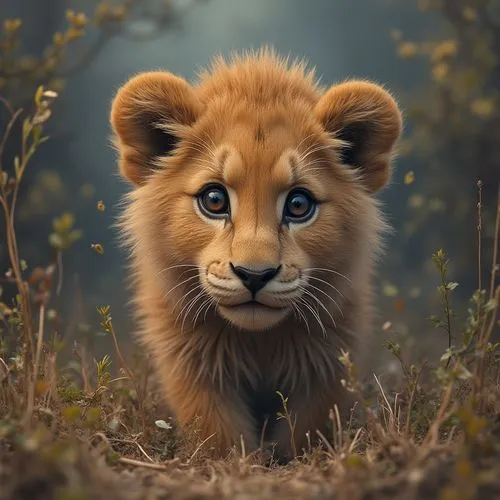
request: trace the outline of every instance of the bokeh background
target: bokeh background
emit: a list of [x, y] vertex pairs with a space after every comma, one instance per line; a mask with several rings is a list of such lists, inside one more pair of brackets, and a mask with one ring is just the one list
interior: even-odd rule
[[[81, 236], [63, 255], [60, 335], [70, 340], [86, 334], [103, 347], [107, 339], [99, 337], [98, 305], [109, 304], [119, 337], [129, 340], [133, 329], [125, 284], [125, 253], [119, 246], [114, 224], [120, 198], [129, 187], [118, 177], [108, 121], [110, 103], [115, 91], [127, 78], [140, 71], [164, 68], [190, 79], [216, 55], [272, 44], [281, 54], [307, 58], [325, 86], [351, 77], [368, 78], [383, 84], [395, 94], [406, 114], [406, 127], [392, 184], [380, 195], [394, 231], [387, 242], [388, 252], [380, 267], [376, 286], [379, 314], [376, 325], [374, 355], [383, 356], [381, 339], [396, 337], [414, 357], [435, 356], [448, 342], [446, 333], [433, 327], [427, 316], [440, 313], [437, 272], [431, 254], [442, 247], [450, 259], [449, 278], [460, 285], [453, 291], [454, 335], [459, 335], [470, 297], [478, 285], [477, 238], [478, 212], [478, 179], [482, 180], [482, 284], [489, 279], [497, 191], [500, 178], [500, 0], [109, 0], [1, 0], [0, 5], [0, 96], [14, 107], [29, 109], [38, 84], [59, 93], [46, 129], [52, 138], [41, 146], [29, 166], [20, 195], [17, 224], [21, 255], [29, 268], [50, 263], [57, 243], [52, 236], [54, 219], [68, 212]], [[19, 148], [21, 130], [16, 128], [6, 146], [4, 163], [8, 168]], [[9, 267], [3, 235], [0, 239], [0, 271], [5, 272]], [[4, 130], [9, 117], [4, 105], [0, 109], [0, 130]], [[12, 292], [8, 284], [3, 286], [4, 302]], [[96, 251], [94, 244], [102, 245], [103, 252]], [[96, 209], [101, 199], [106, 209]]]

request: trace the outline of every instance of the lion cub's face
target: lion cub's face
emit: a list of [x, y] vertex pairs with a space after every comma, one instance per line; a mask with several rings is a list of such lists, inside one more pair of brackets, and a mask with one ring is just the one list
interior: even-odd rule
[[198, 268], [203, 291], [215, 301], [217, 309], [222, 316], [241, 328], [253, 330], [265, 329], [273, 326], [294, 310], [299, 314], [303, 309], [312, 305], [306, 279], [313, 262], [314, 245], [324, 245], [318, 238], [318, 230], [326, 230], [324, 219], [330, 216], [321, 213], [329, 197], [324, 185], [331, 182], [327, 173], [306, 159], [307, 148], [299, 149], [301, 139], [286, 127], [285, 116], [278, 120], [275, 115], [271, 126], [263, 119], [241, 118], [224, 133], [220, 144], [209, 145], [206, 151], [196, 160], [188, 191], [192, 201], [184, 218], [191, 217], [197, 219], [192, 225], [197, 227], [193, 234], [206, 235], [205, 244], [191, 255]]
[[[318, 315], [322, 307], [332, 318], [331, 305], [342, 301], [335, 280], [353, 259], [366, 227], [366, 208], [360, 203], [385, 184], [389, 177], [390, 152], [401, 128], [399, 110], [389, 95], [377, 85], [361, 82], [338, 85], [322, 96], [304, 74], [286, 72], [275, 60], [256, 57], [234, 69], [224, 68], [197, 88], [168, 73], [151, 73], [135, 77], [121, 89], [113, 104], [112, 121], [120, 149], [122, 171], [137, 187], [129, 214], [129, 230], [147, 258], [153, 262], [167, 295], [175, 288], [184, 300], [184, 313], [198, 316], [213, 306], [221, 316], [242, 329], [251, 330], [269, 329], [294, 312], [299, 319]], [[318, 270], [326, 272], [326, 279], [312, 276]]]

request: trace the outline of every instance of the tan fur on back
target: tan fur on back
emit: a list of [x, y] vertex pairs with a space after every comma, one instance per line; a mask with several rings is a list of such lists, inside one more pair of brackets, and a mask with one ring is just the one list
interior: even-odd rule
[[[295, 439], [299, 452], [306, 442], [305, 432], [323, 428], [335, 403], [344, 409], [349, 400], [339, 381], [345, 376], [338, 358], [342, 349], [357, 353], [371, 331], [373, 270], [385, 225], [374, 194], [388, 182], [395, 144], [401, 132], [401, 115], [394, 100], [381, 86], [365, 81], [345, 82], [327, 89], [320, 88], [303, 64], [280, 59], [273, 51], [267, 49], [233, 58], [230, 63], [218, 58], [210, 70], [201, 74], [196, 86], [168, 72], [153, 72], [135, 76], [120, 89], [114, 101], [111, 116], [123, 175], [134, 184], [120, 221], [125, 240], [130, 247], [135, 309], [139, 328], [139, 338], [152, 360], [168, 403], [183, 429], [198, 416], [204, 434], [221, 454], [244, 436], [247, 451], [259, 447], [263, 417], [269, 414], [266, 441], [277, 442], [280, 453], [289, 454], [290, 438], [287, 423], [276, 419], [277, 389], [287, 396], [289, 408], [297, 420]], [[280, 209], [287, 194], [296, 187], [307, 188], [319, 202], [314, 218], [306, 224], [282, 224]], [[195, 198], [203, 186], [215, 182], [228, 188], [231, 215], [223, 221], [207, 218], [200, 212]], [[241, 306], [251, 295], [231, 270], [230, 264], [259, 270], [281, 266], [278, 274], [256, 295], [257, 305]], [[175, 138], [175, 149], [167, 138]]]

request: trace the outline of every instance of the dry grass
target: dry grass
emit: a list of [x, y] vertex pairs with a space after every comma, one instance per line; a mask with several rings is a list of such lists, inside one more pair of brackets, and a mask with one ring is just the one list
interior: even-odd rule
[[[296, 450], [296, 459], [285, 465], [277, 464], [270, 453], [246, 454], [244, 441], [223, 460], [210, 459], [210, 440], [198, 439], [195, 421], [188, 439], [180, 440], [157, 396], [152, 375], [141, 360], [128, 361], [121, 351], [108, 306], [99, 307], [102, 331], [113, 339], [114, 355], [95, 360], [83, 338], [70, 347], [58, 336], [62, 319], [55, 305], [61, 290], [62, 257], [79, 235], [68, 215], [55, 222], [51, 241], [56, 251], [54, 261], [44, 268], [26, 270], [18, 249], [14, 222], [17, 194], [31, 156], [44, 140], [43, 131], [54, 94], [38, 90], [33, 114], [24, 118], [22, 140], [13, 173], [2, 164], [3, 149], [21, 113], [10, 110], [11, 120], [0, 142], [0, 198], [6, 230], [5, 238], [11, 265], [3, 281], [18, 292], [14, 303], [0, 303], [1, 338], [0, 360], [0, 499], [113, 499], [276, 498], [429, 498], [452, 499], [495, 498], [500, 494], [500, 436], [499, 345], [491, 341], [498, 324], [500, 288], [497, 284], [500, 194], [495, 232], [491, 282], [473, 293], [470, 310], [464, 312], [461, 340], [452, 344], [452, 297], [456, 284], [448, 280], [448, 259], [441, 249], [433, 256], [444, 314], [431, 320], [450, 338], [449, 348], [438, 363], [416, 366], [407, 363], [401, 347], [393, 342], [387, 346], [400, 363], [403, 377], [399, 388], [388, 389], [375, 377], [376, 397], [368, 400], [347, 352], [342, 358], [350, 373], [346, 385], [359, 396], [365, 423], [341, 422], [335, 407], [324, 418], [330, 422], [331, 434], [311, 433], [307, 450]], [[293, 416], [288, 413], [285, 400], [281, 418], [288, 419], [293, 440]], [[482, 241], [481, 204], [478, 206], [478, 242]], [[69, 363], [62, 354], [69, 348], [73, 350]]]

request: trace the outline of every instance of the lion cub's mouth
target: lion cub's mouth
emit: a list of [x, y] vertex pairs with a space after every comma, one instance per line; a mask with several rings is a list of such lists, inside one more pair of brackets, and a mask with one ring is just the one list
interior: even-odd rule
[[249, 310], [250, 311], [256, 309], [271, 310], [280, 311], [286, 308], [285, 307], [275, 306], [270, 306], [262, 303], [256, 300], [249, 300], [238, 304], [226, 305], [222, 305], [223, 307], [231, 309]]
[[260, 330], [260, 331], [269, 329], [280, 323], [288, 314], [291, 308], [287, 307], [279, 307], [266, 305], [256, 300], [251, 300], [238, 304], [228, 305], [218, 304], [219, 313], [226, 319], [236, 326], [245, 330], [255, 331]]

